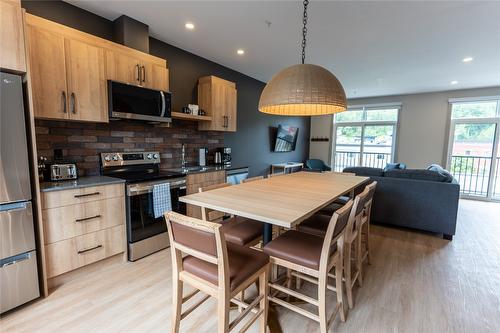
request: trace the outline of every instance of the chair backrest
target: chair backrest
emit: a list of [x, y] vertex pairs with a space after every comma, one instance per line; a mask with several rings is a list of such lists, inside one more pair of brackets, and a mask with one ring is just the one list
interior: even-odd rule
[[363, 217], [365, 204], [368, 200], [369, 190], [366, 186], [365, 188], [360, 194], [356, 195], [350, 215], [346, 230], [346, 239], [350, 241], [352, 239], [352, 235], [356, 232], [356, 229], [359, 225]]
[[326, 165], [322, 160], [318, 159], [308, 159], [305, 164], [307, 168], [312, 169], [318, 170], [322, 171], [327, 170]]
[[[207, 221], [216, 222], [218, 223], [223, 222], [224, 216], [226, 215], [225, 212], [222, 212], [203, 207], [201, 207], [202, 219], [202, 220]], [[199, 193], [204, 192], [221, 188], [223, 188], [231, 186], [233, 184], [227, 183], [222, 183], [220, 184], [216, 184], [203, 187], [199, 188]]]
[[353, 201], [349, 200], [346, 204], [339, 209], [334, 212], [330, 220], [323, 242], [322, 251], [320, 261], [320, 271], [326, 270], [327, 273], [330, 270], [329, 263], [331, 255], [332, 244], [336, 242], [337, 244], [337, 250], [342, 249], [346, 229], [348, 225], [352, 208], [353, 210]]
[[372, 204], [374, 195], [376, 190], [377, 182], [375, 181], [373, 181], [364, 188], [368, 189], [368, 196], [364, 206], [365, 214], [364, 214], [366, 219], [369, 220], [370, 220]]
[[245, 183], [261, 180], [265, 178], [262, 176], [257, 176], [253, 177], [240, 180], [242, 181], [240, 182]]
[[330, 173], [342, 175], [349, 176], [355, 176], [355, 173], [344, 172], [330, 171], [321, 171], [324, 173]]
[[177, 274], [183, 271], [182, 262], [183, 254], [190, 255], [204, 261], [218, 266], [219, 281], [224, 281], [224, 285], [218, 285], [225, 288], [229, 280], [229, 274], [227, 248], [225, 239], [220, 224], [205, 221], [190, 217], [171, 211], [164, 214], [167, 226], [171, 249], [173, 274]]

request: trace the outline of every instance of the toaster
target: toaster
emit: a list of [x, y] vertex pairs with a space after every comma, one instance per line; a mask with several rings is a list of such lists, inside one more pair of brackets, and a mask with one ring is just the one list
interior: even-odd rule
[[61, 164], [53, 163], [55, 164], [50, 164], [48, 168], [48, 173], [49, 179], [47, 179], [51, 181], [68, 180], [77, 179], [77, 169], [75, 164], [73, 163], [69, 163]]

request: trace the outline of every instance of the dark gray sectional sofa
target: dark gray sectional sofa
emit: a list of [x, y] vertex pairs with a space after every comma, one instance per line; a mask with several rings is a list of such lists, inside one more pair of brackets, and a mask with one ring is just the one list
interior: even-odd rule
[[344, 168], [344, 172], [351, 172], [361, 176], [367, 176], [378, 182], [372, 206], [372, 222], [406, 227], [443, 234], [443, 238], [451, 240], [455, 233], [459, 198], [459, 184], [449, 175], [434, 171], [426, 170], [397, 169], [384, 171], [384, 169], [361, 167]]

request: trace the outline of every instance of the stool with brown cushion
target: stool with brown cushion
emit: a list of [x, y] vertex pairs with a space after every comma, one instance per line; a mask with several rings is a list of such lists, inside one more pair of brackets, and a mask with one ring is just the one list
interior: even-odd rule
[[[365, 187], [364, 191], [356, 196], [353, 207], [348, 227], [346, 229], [344, 267], [344, 278], [346, 286], [346, 291], [349, 308], [352, 309], [354, 304], [353, 301], [352, 290], [357, 280], [361, 287], [363, 281], [361, 260], [358, 255], [361, 242], [360, 232], [359, 232], [365, 211], [365, 206], [369, 199], [368, 197], [369, 191], [368, 187]], [[323, 214], [315, 214], [301, 223], [298, 227], [299, 231], [319, 236], [325, 235], [328, 216]], [[352, 260], [355, 265], [354, 271], [352, 265]], [[335, 278], [334, 273], [329, 275]], [[300, 281], [296, 282], [299, 286]]]
[[[293, 230], [288, 231], [264, 246], [264, 252], [271, 256], [271, 263], [286, 268], [288, 272], [284, 283], [280, 284], [279, 279], [269, 284], [271, 291], [269, 298], [270, 301], [289, 309], [320, 323], [320, 332], [325, 333], [327, 332], [335, 317], [339, 312], [341, 320], [345, 322], [342, 285], [343, 256], [345, 232], [352, 206], [352, 200], [343, 207], [334, 213], [331, 219], [325, 236], [321, 237]], [[291, 281], [293, 275], [318, 285], [318, 300], [291, 289]], [[275, 296], [280, 292], [292, 296], [317, 307], [319, 313], [317, 314], [295, 305]], [[336, 292], [337, 302], [334, 310], [331, 315], [327, 317], [327, 310], [326, 293], [327, 289]], [[337, 274], [335, 286], [330, 285], [328, 274], [332, 270]]]
[[[193, 311], [210, 297], [217, 298], [218, 333], [225, 333], [230, 331], [242, 322], [248, 314], [253, 313], [249, 320], [244, 324], [239, 332], [244, 332], [260, 317], [259, 332], [266, 333], [268, 304], [267, 296], [268, 290], [269, 255], [246, 247], [226, 242], [222, 229], [222, 225], [189, 217], [173, 212], [167, 212], [165, 216], [170, 242], [172, 258], [173, 290], [172, 333], [179, 332], [180, 322]], [[259, 290], [257, 297], [249, 304], [233, 298], [258, 280]], [[230, 323], [229, 316], [231, 302], [246, 309], [239, 316]], [[182, 305], [187, 302], [200, 291], [206, 295], [182, 312]], [[193, 293], [183, 296], [183, 283], [185, 283], [197, 289]]]
[[[258, 244], [262, 238], [263, 234], [263, 223], [250, 219], [232, 215], [228, 218], [225, 218], [225, 213], [223, 212], [216, 211], [206, 208], [202, 208], [202, 219], [207, 221], [216, 222], [223, 224], [223, 231], [227, 241], [238, 245], [251, 246]], [[199, 192], [204, 192], [230, 186], [232, 185], [228, 183], [224, 183], [222, 184], [217, 184], [201, 188], [199, 188]]]

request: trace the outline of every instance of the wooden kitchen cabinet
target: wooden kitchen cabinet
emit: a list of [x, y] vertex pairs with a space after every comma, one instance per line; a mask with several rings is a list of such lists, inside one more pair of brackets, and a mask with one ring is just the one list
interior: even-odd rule
[[76, 40], [65, 39], [66, 70], [69, 118], [73, 120], [99, 122], [108, 122], [108, 110], [107, 91], [104, 66], [104, 49]]
[[106, 50], [106, 75], [108, 80], [112, 80], [159, 90], [168, 91], [169, 89], [168, 76], [168, 70], [166, 67], [165, 61], [157, 58], [149, 60], [142, 59], [130, 54], [125, 53], [121, 51], [111, 50]]
[[30, 75], [33, 93], [34, 113], [36, 118], [93, 122], [108, 122], [108, 111], [107, 80], [113, 80], [143, 86], [148, 88], [169, 91], [169, 75], [166, 60], [127, 47], [77, 30], [30, 14], [26, 14], [28, 57], [30, 64]]
[[199, 78], [198, 87], [198, 104], [200, 108], [206, 112], [207, 116], [213, 117], [211, 121], [199, 122], [199, 130], [222, 131], [235, 132], [237, 128], [237, 92], [235, 83], [213, 76]]
[[[210, 172], [206, 172], [191, 174], [187, 174], [186, 185], [186, 193], [189, 194], [198, 193], [200, 188], [212, 185], [224, 183], [226, 182], [226, 175], [225, 171], [214, 171]], [[193, 217], [201, 219], [202, 218], [201, 211], [200, 207], [188, 204], [187, 205], [187, 216]]]
[[47, 278], [50, 279], [92, 263], [118, 254], [126, 252], [125, 207], [124, 184], [110, 184], [82, 188], [42, 192], [42, 207], [43, 229], [47, 267]]
[[23, 14], [19, 0], [0, 0], [0, 39], [1, 43], [0, 52], [0, 68], [4, 70], [11, 71], [18, 73], [26, 73], [26, 67], [25, 48]]
[[68, 99], [66, 81], [66, 74], [64, 48], [64, 37], [53, 32], [28, 25], [27, 28], [28, 54], [30, 61], [30, 75], [32, 88], [34, 113], [35, 117], [54, 119], [68, 119]]
[[28, 46], [35, 117], [41, 118], [98, 122], [108, 122], [107, 101], [107, 92], [104, 67], [104, 49], [75, 39], [67, 38], [63, 35], [40, 26], [31, 24], [28, 20]]

